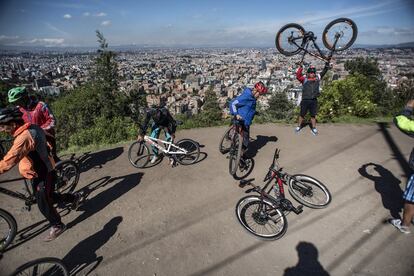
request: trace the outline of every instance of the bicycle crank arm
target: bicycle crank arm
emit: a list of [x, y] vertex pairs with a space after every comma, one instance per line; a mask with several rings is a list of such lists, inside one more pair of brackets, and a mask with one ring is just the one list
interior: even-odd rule
[[296, 207], [292, 206], [292, 211], [296, 214], [298, 215], [299, 214], [303, 212], [303, 205], [300, 205]]

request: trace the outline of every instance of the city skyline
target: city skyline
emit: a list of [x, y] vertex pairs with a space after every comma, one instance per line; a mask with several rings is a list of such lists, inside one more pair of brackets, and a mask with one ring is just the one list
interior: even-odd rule
[[95, 30], [101, 30], [111, 46], [124, 45], [144, 45], [172, 47], [176, 46], [205, 47], [273, 47], [276, 31], [284, 24], [295, 22], [303, 25], [306, 30], [311, 30], [320, 35], [325, 25], [330, 21], [339, 17], [349, 17], [357, 23], [359, 32], [356, 44], [398, 44], [414, 41], [414, 1], [313, 1], [297, 1], [290, 3], [279, 3], [275, 1], [210, 1], [206, 2], [186, 1], [160, 1], [155, 2], [82, 0], [58, 1], [40, 0], [38, 1], [3, 1], [0, 5], [0, 46], [96, 46]]

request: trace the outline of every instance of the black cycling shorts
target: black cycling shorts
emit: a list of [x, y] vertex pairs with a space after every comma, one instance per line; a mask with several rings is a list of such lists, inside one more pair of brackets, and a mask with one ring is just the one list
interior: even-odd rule
[[315, 117], [317, 114], [317, 108], [318, 106], [317, 99], [304, 99], [301, 101], [300, 108], [301, 106], [300, 112], [300, 116], [303, 117], [307, 114], [308, 110], [310, 113], [311, 117]]

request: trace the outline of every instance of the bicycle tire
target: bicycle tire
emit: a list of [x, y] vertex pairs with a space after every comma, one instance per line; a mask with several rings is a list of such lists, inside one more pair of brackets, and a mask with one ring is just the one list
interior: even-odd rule
[[[308, 207], [317, 209], [324, 208], [328, 206], [332, 199], [331, 195], [329, 191], [323, 183], [316, 179], [310, 176], [301, 174], [292, 175], [292, 176], [288, 184], [289, 192], [293, 198], [302, 204]], [[296, 180], [307, 185], [311, 185], [312, 187], [311, 195], [304, 195], [294, 184]], [[322, 202], [320, 203], [312, 203], [311, 199]], [[318, 191], [318, 194], [316, 195], [315, 191]], [[314, 189], [318, 186], [318, 190]]]
[[236, 176], [235, 175], [239, 166], [241, 156], [242, 146], [242, 137], [240, 133], [237, 133], [233, 138], [232, 142], [232, 146], [230, 150], [229, 159], [229, 172], [232, 176]]
[[[59, 259], [51, 257], [45, 257], [47, 258], [42, 258], [31, 261], [19, 267], [15, 270], [11, 276], [26, 275], [44, 275], [69, 276], [69, 272], [67, 268], [63, 262]], [[45, 267], [48, 269], [44, 271]]]
[[149, 163], [151, 154], [149, 149], [147, 145], [143, 142], [135, 141], [135, 142], [131, 144], [128, 150], [128, 157], [130, 164], [136, 168], [143, 168]]
[[[219, 145], [219, 149], [220, 153], [225, 154], [229, 152], [231, 145], [231, 137], [230, 133], [233, 128], [232, 126], [229, 128], [228, 128], [222, 137], [221, 141]], [[228, 146], [223, 144], [226, 142], [230, 143], [229, 144]]]
[[179, 164], [183, 165], [188, 165], [193, 164], [198, 161], [200, 155], [200, 151], [199, 144], [193, 140], [189, 139], [183, 139], [178, 141], [175, 145], [186, 150], [187, 154], [183, 155], [179, 155], [175, 154], [175, 158]]
[[[357, 26], [353, 20], [346, 18], [339, 18], [330, 22], [325, 28], [323, 32], [322, 38], [324, 46], [328, 49], [332, 51], [342, 51], [347, 49], [351, 46], [352, 46], [355, 41], [357, 37], [358, 31]], [[344, 28], [345, 28], [349, 27], [351, 32], [352, 32], [350, 36], [351, 37], [346, 40], [345, 41], [344, 46], [337, 46], [333, 47], [334, 41], [330, 41], [330, 31], [331, 31], [336, 27], [343, 23], [345, 23]], [[342, 30], [340, 32], [335, 32], [335, 36], [336, 34], [340, 35], [340, 39], [346, 36]]]
[[[5, 237], [0, 237], [0, 252], [2, 252], [11, 244], [15, 237], [17, 233], [17, 223], [13, 216], [10, 213], [3, 209], [0, 209], [0, 218], [2, 221], [0, 222], [0, 226], [4, 224], [3, 219], [7, 225], [5, 231], [4, 230], [5, 234], [4, 236]], [[1, 230], [0, 234], [3, 236], [3, 227], [1, 227], [0, 232]]]
[[80, 171], [75, 161], [69, 160], [64, 160], [58, 162], [55, 167], [56, 175], [57, 176], [55, 190], [61, 193], [69, 193], [73, 192], [77, 185], [79, 180], [80, 175]]
[[3, 147], [2, 143], [0, 143], [0, 159], [3, 159], [4, 155], [5, 157], [6, 152], [4, 146]]
[[[275, 207], [272, 203], [265, 199], [262, 200], [259, 196], [247, 196], [240, 199], [237, 204], [235, 209], [237, 218], [239, 222], [243, 227], [246, 230], [251, 234], [262, 239], [267, 240], [276, 240], [282, 237], [286, 233], [288, 225], [287, 220], [284, 214], [280, 209]], [[278, 222], [274, 225], [279, 225], [278, 229], [274, 233], [266, 234], [260, 233], [249, 225], [249, 220], [257, 224], [262, 224], [262, 226], [266, 225], [271, 220], [274, 224], [276, 220]], [[264, 204], [266, 210], [263, 218], [258, 212], [262, 212], [259, 209], [261, 204]], [[268, 218], [270, 210], [276, 214], [271, 214], [274, 218]], [[256, 211], [253, 211], [251, 214], [247, 212], [252, 208], [256, 208]], [[267, 225], [271, 228], [270, 225], [271, 224]]]
[[[304, 28], [300, 25], [295, 23], [290, 23], [285, 25], [277, 32], [275, 40], [275, 44], [278, 51], [282, 54], [286, 56], [292, 56], [297, 54], [302, 50], [293, 44], [294, 43], [289, 42], [289, 39], [283, 38], [283, 36], [284, 32], [291, 28], [298, 33], [298, 36], [294, 37], [295, 40], [300, 40], [302, 37], [302, 41], [300, 41], [299, 45], [303, 44], [302, 43], [305, 32]], [[292, 47], [292, 51], [287, 48], [287, 45], [289, 45]]]

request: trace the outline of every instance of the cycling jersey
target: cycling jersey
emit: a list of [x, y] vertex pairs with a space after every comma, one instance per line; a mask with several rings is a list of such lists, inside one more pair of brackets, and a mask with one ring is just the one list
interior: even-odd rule
[[395, 125], [404, 133], [412, 137], [414, 137], [414, 120], [410, 119], [413, 113], [413, 109], [408, 107], [406, 107], [401, 113], [401, 114], [395, 117], [394, 120]]
[[163, 127], [168, 129], [168, 133], [170, 134], [174, 134], [176, 130], [176, 123], [174, 119], [168, 110], [169, 109], [163, 108], [152, 108], [147, 110], [146, 115], [144, 122], [141, 126], [140, 130], [140, 134], [146, 134], [149, 124], [149, 123], [152, 118], [155, 127]]
[[54, 136], [54, 128], [56, 124], [56, 120], [53, 114], [46, 103], [39, 101], [32, 97], [30, 104], [26, 107], [18, 107], [23, 114], [23, 120], [27, 123], [29, 123], [37, 125], [50, 134]]

